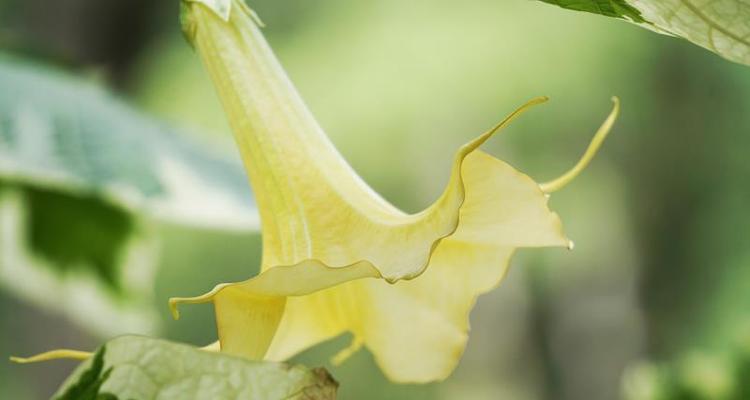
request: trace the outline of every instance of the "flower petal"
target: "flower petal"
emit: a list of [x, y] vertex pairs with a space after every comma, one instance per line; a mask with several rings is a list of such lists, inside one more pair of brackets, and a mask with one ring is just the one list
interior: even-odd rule
[[400, 254], [412, 260], [406, 252], [420, 253], [427, 248], [429, 252], [424, 264], [419, 266], [420, 278], [391, 284], [381, 279], [362, 279], [383, 277], [380, 269], [370, 259], [334, 269], [318, 260], [307, 260], [297, 265], [274, 267], [245, 282], [219, 286], [209, 294], [192, 300], [176, 299], [172, 303], [214, 301], [222, 350], [259, 359], [273, 337], [266, 359], [282, 360], [314, 344], [348, 331], [373, 352], [386, 374], [394, 381], [422, 382], [444, 378], [453, 370], [464, 348], [468, 329], [468, 314], [477, 296], [497, 285], [505, 274], [510, 256], [516, 247], [568, 246], [569, 242], [562, 233], [560, 219], [547, 208], [547, 196], [532, 179], [475, 147], [489, 137], [490, 131], [458, 152], [456, 174], [445, 193], [465, 193], [465, 200], [458, 202], [436, 203], [431, 214], [442, 220], [453, 219], [458, 225], [446, 238], [438, 238], [411, 248], [402, 248]]
[[[326, 137], [285, 74], [259, 30], [254, 14], [239, 0], [232, 0], [232, 11], [225, 21], [200, 3], [184, 2], [183, 28], [203, 60], [217, 88], [229, 118], [259, 206], [263, 231], [263, 258], [260, 275], [245, 282], [221, 285], [201, 297], [171, 299], [173, 310], [180, 303], [214, 302], [222, 351], [254, 358], [284, 358], [320, 341], [347, 331], [354, 333], [355, 342], [339, 359], [364, 344], [372, 351], [387, 375], [393, 380], [421, 382], [445, 378], [454, 367], [465, 345], [469, 312], [476, 297], [501, 281], [513, 250], [520, 247], [571, 246], [562, 233], [559, 218], [547, 208], [547, 195], [537, 183], [500, 161], [477, 149], [518, 115], [547, 98], [536, 98], [509, 115], [505, 120], [456, 152], [448, 186], [435, 203], [423, 211], [410, 216], [384, 201], [357, 176]], [[570, 174], [547, 185], [556, 189], [564, 185], [588, 163], [588, 155]], [[599, 143], [610, 129], [610, 123], [595, 140]]]
[[462, 172], [466, 188], [466, 201], [460, 210], [458, 227], [455, 233], [438, 244], [425, 271], [416, 279], [389, 284], [378, 280], [366, 280], [351, 282], [305, 296], [288, 298], [284, 315], [267, 357], [274, 360], [285, 359], [314, 344], [347, 331], [352, 332], [356, 342], [363, 342], [373, 353], [379, 365], [391, 380], [402, 382], [424, 382], [443, 379], [454, 369], [464, 349], [469, 328], [468, 316], [477, 296], [497, 286], [505, 275], [511, 255], [517, 247], [568, 246], [569, 241], [562, 234], [559, 218], [546, 207], [547, 198], [535, 182], [506, 164], [479, 150], [466, 157]]

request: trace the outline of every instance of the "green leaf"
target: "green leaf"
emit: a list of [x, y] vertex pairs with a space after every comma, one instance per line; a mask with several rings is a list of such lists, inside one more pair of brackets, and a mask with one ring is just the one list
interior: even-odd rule
[[728, 59], [743, 64], [750, 65], [750, 4], [745, 0], [628, 0], [634, 7], [641, 11], [644, 18], [658, 29], [673, 35], [687, 39]]
[[547, 3], [557, 5], [561, 7], [573, 10], [593, 13], [613, 17], [625, 19], [638, 23], [645, 22], [638, 10], [630, 5], [624, 0], [540, 0]]
[[104, 355], [107, 348], [103, 346], [95, 354], [91, 361], [84, 367], [80, 367], [74, 372], [65, 388], [63, 393], [58, 396], [56, 400], [97, 400], [101, 398], [105, 398], [109, 394], [100, 393], [100, 389], [102, 385], [109, 377], [112, 371], [112, 367], [104, 371]]
[[186, 134], [137, 112], [97, 85], [53, 70], [22, 62], [0, 54], [0, 138], [0, 178], [80, 196], [94, 194], [106, 201], [127, 211], [187, 225], [245, 231], [258, 229], [258, 218], [244, 172], [235, 154], [227, 154], [187, 139]]
[[0, 220], [0, 287], [40, 306], [60, 312], [94, 333], [109, 336], [126, 332], [153, 333], [157, 328], [157, 314], [152, 305], [153, 281], [159, 254], [159, 241], [151, 221], [165, 221], [177, 225], [236, 232], [258, 231], [259, 222], [245, 175], [235, 155], [227, 155], [189, 140], [187, 135], [137, 112], [95, 84], [0, 54]]
[[81, 400], [124, 399], [152, 400], [187, 399], [261, 399], [265, 400], [282, 399], [318, 400], [335, 399], [338, 385], [323, 368], [310, 370], [300, 366], [290, 366], [279, 363], [253, 361], [201, 350], [191, 346], [139, 336], [123, 336], [106, 343], [93, 358], [81, 364], [52, 398], [58, 400], [76, 399]]
[[558, 5], [565, 8], [627, 19], [649, 29], [683, 38], [712, 51], [734, 62], [750, 65], [750, 3], [744, 0], [540, 0], [545, 2]]

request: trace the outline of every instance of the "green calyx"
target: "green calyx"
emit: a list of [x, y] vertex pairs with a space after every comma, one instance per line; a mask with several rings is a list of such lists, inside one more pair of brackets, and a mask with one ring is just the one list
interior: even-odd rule
[[256, 13], [245, 4], [244, 0], [182, 0], [180, 4], [181, 9], [180, 14], [180, 22], [183, 34], [192, 47], [196, 33], [197, 25], [194, 19], [193, 7], [199, 5], [205, 7], [221, 20], [227, 23], [231, 23], [231, 13], [236, 10], [246, 13], [255, 24], [260, 27], [265, 26]]
[[190, 3], [196, 3], [201, 4], [206, 7], [212, 11], [224, 21], [228, 21], [231, 13], [232, 5], [232, 0], [182, 0], [181, 4], [182, 6], [181, 17], [181, 21], [185, 22], [184, 21], [186, 12], [186, 6]]

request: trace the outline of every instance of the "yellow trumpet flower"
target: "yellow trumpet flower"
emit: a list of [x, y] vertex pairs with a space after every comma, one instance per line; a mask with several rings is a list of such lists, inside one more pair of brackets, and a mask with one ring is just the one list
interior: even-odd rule
[[612, 126], [618, 112], [618, 102], [578, 164], [561, 178], [542, 185], [478, 148], [528, 107], [544, 102], [546, 98], [532, 99], [492, 129], [460, 148], [455, 157], [449, 183], [437, 201], [422, 212], [408, 215], [391, 205], [372, 190], [354, 172], [330, 142], [298, 94], [260, 32], [258, 17], [240, 0], [183, 0], [182, 21], [184, 33], [201, 57], [225, 108], [256, 198], [262, 222], [263, 256], [260, 275], [243, 282], [222, 284], [203, 296], [169, 300], [176, 318], [178, 303], [214, 303], [221, 351], [256, 359], [283, 360], [310, 346], [349, 331], [354, 342], [333, 359], [339, 362], [363, 345], [370, 350], [388, 378], [400, 382], [423, 382], [444, 379], [454, 370], [466, 344], [469, 327], [468, 316], [477, 296], [497, 286], [506, 272], [511, 256], [518, 247], [573, 246], [565, 236], [558, 216], [547, 208], [548, 195], [573, 179], [591, 159]]
[[[549, 194], [565, 186], [587, 166], [612, 127], [619, 112], [619, 101], [614, 97], [614, 108], [577, 164], [556, 180], [540, 184], [478, 148], [528, 108], [546, 101], [544, 97], [531, 100], [487, 132], [460, 148], [455, 157], [448, 185], [436, 202], [422, 212], [407, 215], [381, 198], [358, 177], [332, 145], [303, 102], [261, 34], [259, 18], [240, 0], [182, 0], [182, 30], [200, 55], [218, 91], [229, 119], [255, 194], [262, 221], [263, 255], [260, 275], [243, 282], [221, 284], [202, 296], [169, 300], [175, 319], [179, 303], [214, 303], [219, 341], [204, 348], [256, 359], [283, 360], [319, 342], [347, 332], [353, 333], [353, 344], [332, 358], [337, 364], [365, 345], [386, 375], [396, 382], [427, 382], [446, 378], [455, 369], [467, 342], [469, 326], [468, 316], [478, 296], [497, 286], [505, 275], [511, 257], [517, 248], [558, 246], [572, 248], [572, 242], [564, 236], [559, 217], [547, 208]], [[70, 350], [56, 350], [28, 358], [10, 358], [17, 362], [33, 362], [61, 358], [87, 359], [92, 353]]]

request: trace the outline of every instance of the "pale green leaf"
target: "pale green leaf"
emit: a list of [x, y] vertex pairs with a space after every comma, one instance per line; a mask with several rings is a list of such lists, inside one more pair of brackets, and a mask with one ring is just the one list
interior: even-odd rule
[[641, 16], [639, 11], [627, 3], [626, 0], [541, 0], [541, 1], [572, 10], [588, 12], [602, 15], [630, 20], [634, 22], [645, 22]]
[[683, 38], [712, 51], [729, 60], [744, 64], [750, 65], [750, 3], [745, 0], [540, 0], [545, 2], [558, 5], [565, 8], [581, 11], [585, 11], [629, 20], [649, 29]]
[[245, 231], [258, 229], [257, 215], [244, 173], [235, 154], [226, 154], [186, 139], [186, 135], [158, 121], [140, 114], [97, 85], [48, 69], [28, 64], [0, 54], [0, 140], [0, 179], [43, 187], [77, 195], [95, 194], [104, 200], [128, 211], [188, 225]]
[[156, 328], [156, 311], [152, 308], [153, 278], [158, 260], [159, 240], [150, 221], [166, 221], [179, 225], [243, 232], [258, 230], [258, 220], [251, 194], [236, 156], [223, 154], [188, 140], [186, 135], [135, 111], [95, 84], [0, 54], [0, 221], [0, 287], [32, 303], [62, 313], [92, 332], [108, 336], [125, 332], [153, 333]]
[[750, 3], [745, 0], [627, 0], [643, 14], [644, 19], [658, 29], [673, 35], [687, 39], [728, 59], [743, 64], [750, 65]]
[[336, 399], [337, 384], [323, 368], [310, 370], [300, 366], [291, 366], [279, 363], [253, 361], [201, 350], [191, 346], [139, 336], [124, 336], [113, 340], [102, 346], [93, 358], [81, 364], [53, 397], [58, 400], [93, 400], [97, 399], [180, 400], [224, 399], [247, 400], [256, 399], [269, 400], [280, 399], [319, 400]]

